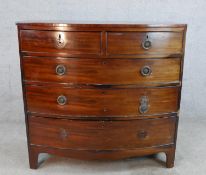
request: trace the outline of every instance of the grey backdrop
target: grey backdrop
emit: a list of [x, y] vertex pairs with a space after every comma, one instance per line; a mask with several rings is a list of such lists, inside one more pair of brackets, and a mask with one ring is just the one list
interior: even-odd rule
[[205, 102], [206, 94], [206, 75], [205, 77], [206, 57], [206, 0], [200, 0], [196, 1], [192, 0], [111, 0], [58, 0], [20, 0], [16, 1], [10, 0], [0, 0], [0, 74], [0, 104], [1, 108], [0, 113], [1, 114], [0, 121], [12, 121], [14, 120], [23, 121], [23, 104], [22, 106], [19, 61], [18, 51], [17, 32], [15, 24], [16, 21], [33, 20], [64, 20], [75, 21], [120, 22], [151, 23], [187, 23], [188, 27], [186, 45], [186, 50], [184, 72], [183, 89], [181, 107], [181, 117], [198, 117], [203, 116], [206, 112]]

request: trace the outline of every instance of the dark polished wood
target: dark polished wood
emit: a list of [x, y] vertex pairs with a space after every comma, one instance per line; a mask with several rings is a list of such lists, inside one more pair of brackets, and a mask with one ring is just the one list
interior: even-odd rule
[[[24, 55], [45, 56], [81, 57], [85, 57], [85, 55], [95, 58], [95, 57], [99, 57], [103, 58], [107, 57], [112, 58], [116, 57], [121, 58], [125, 58], [126, 55], [129, 58], [147, 58], [156, 57], [154, 58], [163, 57], [181, 57], [184, 51], [183, 44], [183, 36], [186, 25], [152, 25], [120, 24], [106, 24], [102, 25], [92, 24], [57, 24], [45, 23], [41, 25], [41, 23], [18, 23], [18, 27], [20, 31], [20, 38], [21, 50]], [[141, 44], [147, 35], [148, 35], [152, 42], [151, 51], [145, 50], [141, 47]], [[58, 35], [62, 33], [62, 38], [65, 42], [65, 46], [60, 49], [57, 48]], [[119, 36], [119, 41], [115, 36], [115, 35]], [[121, 37], [120, 33], [125, 37]], [[115, 45], [112, 44], [117, 41]]]
[[[175, 146], [173, 144], [171, 145], [162, 145], [155, 147], [149, 147], [141, 148], [129, 149], [109, 150], [85, 150], [79, 149], [81, 150], [73, 149], [60, 149], [52, 147], [43, 146], [35, 145], [30, 145], [30, 150], [32, 150], [32, 155], [30, 158], [34, 164], [30, 164], [30, 168], [35, 169], [37, 169], [39, 164], [38, 159], [37, 159], [39, 154], [42, 153], [47, 153], [65, 157], [68, 157], [78, 159], [95, 161], [96, 160], [100, 161], [101, 160], [117, 160], [126, 158], [131, 157], [129, 158], [140, 156], [145, 156], [155, 154], [162, 152], [166, 154], [167, 160], [166, 167], [171, 169], [174, 165], [174, 159], [172, 163], [172, 157], [174, 157]], [[157, 159], [157, 163], [162, 161]], [[173, 152], [170, 150], [174, 150]]]
[[79, 23], [29, 22], [17, 23], [18, 29], [20, 61], [26, 125], [30, 167], [34, 169], [38, 168], [38, 154], [46, 153], [88, 160], [115, 160], [124, 158], [154, 154], [161, 152], [166, 153], [166, 167], [171, 168], [174, 164], [181, 93], [185, 42], [187, 25], [183, 24], [158, 25], [152, 24], [93, 24]]
[[49, 21], [45, 22], [32, 22], [29, 21], [25, 22], [18, 22], [16, 23], [18, 27], [20, 30], [24, 30], [28, 29], [29, 30], [48, 30], [46, 31], [52, 30], [57, 31], [55, 30], [68, 31], [168, 31], [172, 32], [177, 31], [185, 31], [185, 30], [187, 26], [186, 24], [146, 24], [126, 23], [119, 23], [115, 22], [109, 23], [97, 23], [83, 22], [81, 23], [65, 21], [59, 22]]
[[[20, 41], [21, 47], [23, 52], [42, 52], [40, 53], [48, 52], [52, 54], [55, 54], [56, 52], [65, 53], [65, 55], [68, 51], [70, 54], [90, 54], [99, 55], [101, 51], [101, 33], [99, 32], [64, 32], [58, 31], [60, 32], [48, 31], [47, 31], [25, 30], [22, 30], [20, 33], [21, 40]], [[59, 41], [59, 40], [63, 42], [62, 46], [58, 45]]]
[[[123, 85], [134, 84], [148, 86], [154, 86], [154, 83], [159, 84], [165, 84], [174, 83], [178, 84], [180, 81], [179, 73], [180, 75], [180, 64], [181, 60], [179, 58], [157, 59], [134, 59], [92, 59], [84, 58], [80, 59], [70, 58], [56, 58], [44, 57], [43, 59], [40, 57], [23, 57], [23, 63], [25, 82], [37, 82], [58, 83], [81, 84], [104, 84]], [[141, 69], [148, 65], [151, 69], [151, 74], [147, 76], [141, 75]], [[59, 65], [63, 65], [66, 69], [64, 75], [58, 75], [56, 72], [56, 67]]]
[[[55, 87], [35, 86], [26, 86], [27, 108], [29, 113], [30, 112], [48, 114], [52, 115], [53, 114], [72, 116], [94, 116], [92, 117], [100, 116], [109, 116], [113, 117], [118, 116], [137, 116], [142, 115], [139, 110], [140, 102], [140, 98], [143, 96], [147, 96], [149, 100], [148, 105], [149, 105], [148, 110], [145, 114], [147, 115], [156, 114], [161, 114], [175, 112], [178, 110], [178, 98], [179, 88], [175, 87], [165, 88], [146, 88], [114, 89], [79, 89]], [[67, 99], [66, 104], [62, 105], [58, 105], [57, 98], [63, 94]]]
[[[166, 53], [164, 54], [169, 54], [174, 53], [178, 54], [182, 52], [182, 42], [183, 36], [182, 32], [145, 32], [147, 33], [141, 32], [108, 32], [107, 35], [107, 54], [110, 55], [144, 55], [142, 54], [149, 55], [156, 55], [156, 54], [160, 55]], [[151, 48], [147, 50], [142, 47], [142, 43], [146, 38], [147, 36], [149, 41], [151, 41]]]
[[97, 121], [79, 120], [53, 119], [38, 117], [29, 117], [29, 127], [30, 145], [38, 145], [59, 148], [63, 149], [68, 148], [68, 149], [105, 150], [132, 149], [138, 148], [172, 144], [174, 143], [174, 138], [176, 117], [162, 118], [157, 119], [137, 120], [133, 120], [133, 123], [129, 120], [125, 121]]

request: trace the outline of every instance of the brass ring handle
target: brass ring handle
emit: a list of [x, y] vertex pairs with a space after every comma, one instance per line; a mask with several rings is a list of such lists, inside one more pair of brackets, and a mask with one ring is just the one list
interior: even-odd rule
[[56, 68], [56, 74], [59, 75], [64, 75], [66, 71], [66, 67], [63, 65], [57, 65]]
[[60, 95], [59, 97], [58, 95], [57, 102], [59, 105], [65, 105], [67, 103], [67, 99], [64, 95]]
[[140, 71], [141, 75], [143, 76], [147, 76], [151, 75], [152, 71], [151, 67], [149, 66], [143, 66]]
[[149, 39], [149, 37], [147, 34], [146, 38], [142, 43], [142, 45], [143, 49], [147, 50], [151, 48], [152, 47], [152, 43]]
[[143, 114], [147, 112], [148, 112], [149, 108], [149, 100], [147, 96], [143, 96], [140, 98], [140, 102], [139, 111], [142, 115]]

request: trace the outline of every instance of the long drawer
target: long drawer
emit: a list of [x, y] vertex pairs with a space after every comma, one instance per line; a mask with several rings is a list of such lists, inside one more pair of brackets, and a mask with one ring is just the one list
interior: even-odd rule
[[132, 116], [158, 114], [174, 112], [177, 112], [178, 108], [179, 87], [153, 88], [141, 88], [119, 89], [97, 89], [95, 88], [91, 89], [71, 88], [67, 87], [35, 86], [37, 85], [32, 86], [28, 85], [26, 88], [27, 108], [30, 113], [54, 114], [61, 115], [81, 116], [85, 117], [90, 116], [106, 116], [110, 117], [117, 116]]
[[81, 59], [75, 58], [65, 58], [33, 57], [23, 57], [24, 78], [25, 82], [47, 82], [60, 83], [83, 84], [118, 84], [125, 85], [129, 84], [150, 85], [158, 84], [175, 83], [179, 83], [180, 79], [180, 58], [156, 59], [91, 59], [85, 58]]
[[80, 149], [110, 150], [115, 149], [128, 149], [161, 145], [174, 143], [175, 130], [176, 122], [176, 117], [172, 117], [159, 119], [133, 120], [134, 121], [87, 121], [75, 120], [53, 119], [37, 117], [29, 117], [29, 132], [30, 144], [47, 146], [59, 148]]

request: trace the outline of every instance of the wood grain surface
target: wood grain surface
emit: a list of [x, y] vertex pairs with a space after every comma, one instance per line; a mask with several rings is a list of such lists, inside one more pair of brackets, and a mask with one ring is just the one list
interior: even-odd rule
[[[185, 42], [187, 25], [183, 24], [90, 24], [71, 23], [65, 22], [60, 23], [46, 22], [22, 22], [17, 23], [18, 29], [19, 47], [22, 85], [29, 156], [30, 168], [34, 169], [38, 168], [38, 153], [47, 153], [75, 158], [91, 160], [116, 159], [147, 155], [162, 152], [166, 153], [166, 167], [170, 168], [174, 166], [175, 153], [178, 123], [178, 115], [180, 104], [182, 82]], [[149, 75], [143, 76], [142, 71], [145, 66], [151, 71]], [[65, 72], [61, 75], [56, 72], [58, 66], [65, 68]], [[146, 47], [146, 43], [151, 46]]]
[[29, 127], [30, 143], [36, 145], [42, 145], [50, 147], [62, 148], [81, 149], [101, 149], [105, 150], [110, 149], [126, 149], [146, 147], [169, 144], [174, 143], [174, 138], [176, 117], [172, 117], [159, 119], [135, 120], [131, 121], [86, 121], [74, 120], [52, 119], [37, 117], [29, 117]]
[[[27, 83], [32, 82], [59, 83], [82, 84], [92, 84], [123, 85], [129, 85], [134, 84], [139, 85], [152, 86], [155, 84], [165, 84], [174, 83], [178, 84], [180, 81], [179, 77], [180, 73], [180, 64], [181, 60], [179, 58], [161, 59], [92, 59], [84, 58], [80, 59], [72, 58], [66, 58], [36, 57], [24, 57], [23, 60], [24, 75], [24, 79]], [[56, 67], [59, 65], [63, 65], [66, 69], [65, 74], [63, 75], [58, 75], [56, 72]], [[149, 66], [151, 70], [151, 74], [147, 76], [143, 76], [141, 73], [141, 69], [146, 66]]]
[[[168, 53], [172, 54], [177, 53], [177, 54], [182, 52], [182, 42], [183, 36], [182, 32], [145, 32], [147, 33], [141, 32], [108, 32], [107, 35], [107, 54], [110, 55], [139, 55], [143, 54], [148, 55], [164, 54]], [[147, 50], [142, 47], [142, 43], [143, 43], [147, 36], [148, 36], [148, 40], [150, 40], [152, 44], [151, 48]]]
[[[27, 52], [38, 52], [42, 53], [46, 52], [51, 54], [54, 53], [54, 54], [60, 52], [60, 53], [79, 54], [90, 54], [99, 55], [101, 51], [101, 33], [99, 32], [75, 32], [47, 31], [46, 31], [24, 30], [23, 29], [20, 33], [21, 38], [20, 42], [22, 51]], [[63, 39], [65, 45], [59, 48], [58, 45], [58, 38], [60, 34], [61, 36], [62, 41]]]
[[[46, 114], [70, 115], [75, 116], [91, 116], [95, 117], [108, 116], [112, 117], [119, 116], [137, 116], [142, 114], [139, 112], [140, 100], [142, 96], [147, 96], [149, 100], [149, 107], [148, 112], [144, 113], [147, 115], [150, 114], [159, 114], [164, 113], [177, 112], [178, 108], [178, 98], [179, 88], [174, 87], [162, 88], [146, 88], [118, 89], [80, 89], [56, 87], [26, 86], [27, 108], [29, 112], [41, 113]], [[62, 95], [67, 98], [67, 103], [64, 105], [59, 105], [57, 102], [57, 98]]]

